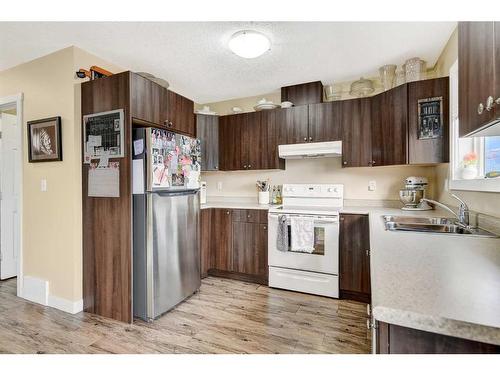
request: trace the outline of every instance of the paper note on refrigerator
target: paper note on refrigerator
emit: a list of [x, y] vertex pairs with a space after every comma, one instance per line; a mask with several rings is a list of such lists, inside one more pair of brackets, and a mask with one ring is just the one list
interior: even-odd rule
[[134, 151], [134, 156], [142, 154], [144, 150], [144, 140], [142, 139], [136, 139], [138, 140], [134, 140], [133, 145]]

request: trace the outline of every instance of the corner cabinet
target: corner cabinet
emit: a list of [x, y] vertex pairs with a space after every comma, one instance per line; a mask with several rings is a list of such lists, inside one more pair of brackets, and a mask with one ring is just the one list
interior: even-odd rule
[[458, 22], [458, 38], [459, 80], [458, 84], [459, 96], [459, 133], [461, 137], [474, 133], [500, 117], [500, 22]]
[[201, 244], [202, 277], [209, 275], [231, 278], [255, 283], [267, 284], [268, 276], [267, 243], [267, 210], [254, 210], [213, 208], [202, 210], [201, 221]]
[[199, 138], [201, 142], [201, 171], [215, 171], [219, 170], [219, 125], [218, 116], [210, 115], [196, 114], [196, 132], [197, 138]]
[[339, 265], [340, 285], [340, 297], [368, 303], [371, 301], [370, 262], [369, 220], [368, 215], [351, 214], [341, 214], [340, 219], [339, 255], [340, 259]]

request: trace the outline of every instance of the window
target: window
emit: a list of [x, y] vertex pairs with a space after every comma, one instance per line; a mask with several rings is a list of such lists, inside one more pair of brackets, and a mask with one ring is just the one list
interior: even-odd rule
[[450, 69], [450, 121], [451, 127], [450, 148], [451, 152], [450, 157], [450, 175], [449, 188], [453, 190], [462, 190], [500, 192], [500, 177], [495, 178], [496, 173], [500, 174], [500, 136], [459, 138], [458, 101], [458, 62], [455, 62]]

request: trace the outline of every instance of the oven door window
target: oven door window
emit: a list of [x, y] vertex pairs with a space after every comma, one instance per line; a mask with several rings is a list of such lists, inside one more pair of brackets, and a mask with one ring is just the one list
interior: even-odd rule
[[291, 226], [292, 225], [288, 224], [288, 251], [295, 253], [305, 254], [320, 255], [325, 255], [325, 227], [321, 225], [315, 225], [314, 230], [314, 251], [311, 253], [307, 253], [295, 251], [291, 251]]

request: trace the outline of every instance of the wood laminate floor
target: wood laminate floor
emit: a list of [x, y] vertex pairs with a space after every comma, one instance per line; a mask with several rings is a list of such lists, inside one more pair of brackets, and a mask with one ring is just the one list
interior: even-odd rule
[[339, 300], [280, 290], [238, 281], [210, 277], [203, 280], [199, 292], [156, 321], [149, 323], [138, 320], [131, 325], [83, 312], [73, 315], [51, 308], [29, 302], [16, 296], [16, 279], [0, 282], [0, 353], [371, 353], [370, 334], [366, 327], [366, 305], [358, 302]]

